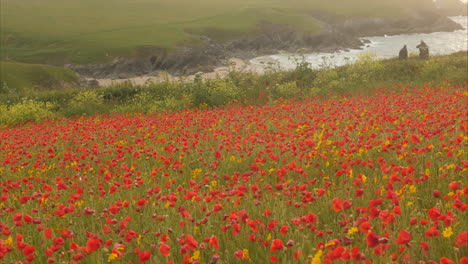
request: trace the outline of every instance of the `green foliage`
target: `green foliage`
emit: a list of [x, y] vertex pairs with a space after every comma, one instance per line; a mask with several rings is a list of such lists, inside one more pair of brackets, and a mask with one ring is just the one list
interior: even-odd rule
[[[429, 60], [422, 60], [416, 57], [405, 60], [392, 59], [386, 60], [377, 60], [371, 55], [363, 56], [357, 64], [334, 68], [330, 67], [321, 70], [311, 69], [305, 64], [299, 64], [295, 70], [287, 71], [281, 71], [274, 69], [264, 75], [232, 71], [225, 78], [202, 80], [199, 76], [190, 82], [176, 82], [148, 83], [142, 86], [129, 83], [117, 84], [109, 87], [92, 90], [75, 89], [46, 91], [37, 91], [26, 97], [19, 93], [10, 93], [0, 96], [0, 102], [2, 113], [9, 112], [14, 105], [23, 105], [25, 101], [31, 101], [54, 114], [52, 115], [42, 113], [38, 116], [48, 116], [61, 115], [68, 116], [99, 113], [108, 113], [112, 112], [131, 113], [135, 112], [148, 113], [157, 111], [174, 110], [195, 107], [203, 108], [210, 107], [217, 107], [234, 102], [256, 105], [270, 103], [280, 98], [284, 99], [321, 96], [326, 97], [348, 93], [366, 93], [376, 87], [393, 86], [397, 83], [402, 82], [409, 84], [422, 84], [428, 82], [440, 83], [449, 81], [463, 85], [467, 80], [468, 63], [466, 52], [459, 52], [452, 55], [433, 57]], [[7, 115], [3, 114], [0, 123], [24, 122], [26, 120], [41, 120], [37, 117], [31, 118], [6, 119]], [[17, 106], [12, 109], [21, 109]]]
[[442, 73], [447, 72], [453, 72], [457, 69], [453, 66], [444, 62], [439, 61], [437, 62], [433, 60], [428, 60], [423, 62], [423, 64], [421, 68], [421, 76], [429, 81], [437, 80], [444, 77], [440, 74]]
[[336, 91], [341, 88], [342, 82], [340, 82], [340, 78], [336, 69], [324, 69], [318, 73], [316, 78], [313, 82], [313, 87], [317, 89], [321, 89], [329, 91]]
[[275, 97], [285, 99], [287, 99], [295, 97], [297, 98], [303, 96], [301, 89], [297, 86], [296, 82], [292, 81], [288, 82], [275, 86], [274, 91]]
[[66, 116], [81, 115], [87, 114], [87, 115], [96, 113], [101, 112], [106, 112], [106, 106], [103, 102], [103, 94], [97, 91], [93, 90], [84, 90], [79, 93], [73, 98], [70, 101], [69, 105], [64, 109], [64, 113]]
[[28, 93], [32, 91], [59, 88], [63, 88], [63, 86], [70, 86], [75, 85], [78, 80], [78, 77], [76, 73], [69, 69], [47, 65], [31, 64], [6, 61], [0, 61], [0, 94], [5, 93], [19, 92]]
[[86, 0], [74, 1], [52, 0], [2, 0], [0, 11], [0, 60], [10, 59], [25, 62], [58, 64], [71, 63], [85, 63], [106, 62], [115, 57], [132, 57], [151, 54], [165, 50], [170, 50], [181, 44], [195, 44], [201, 41], [192, 33], [203, 34], [216, 39], [230, 39], [255, 33], [258, 23], [269, 22], [275, 24], [287, 24], [301, 31], [312, 32], [319, 30], [318, 24], [310, 14], [314, 12], [332, 13], [345, 18], [353, 16], [404, 16], [404, 10], [420, 9], [423, 5], [426, 9], [436, 8], [431, 0], [394, 0], [390, 1], [358, 0], [347, 1], [339, 0], [297, 0], [293, 1], [275, 0], [199, 0], [195, 2], [191, 0], [170, 1], [166, 0]]
[[346, 81], [354, 84], [359, 83], [362, 85], [366, 85], [368, 83], [373, 80], [378, 80], [382, 78], [384, 71], [384, 67], [382, 64], [381, 60], [377, 59], [376, 54], [367, 54], [365, 53], [358, 56], [358, 60], [353, 64], [348, 67], [346, 71]]
[[16, 124], [33, 121], [38, 122], [55, 117], [53, 110], [55, 105], [51, 103], [46, 103], [38, 102], [31, 100], [25, 100], [25, 101], [12, 105], [13, 106], [0, 105], [0, 123], [11, 124]]
[[234, 83], [227, 79], [212, 79], [204, 81], [197, 79], [194, 82], [192, 98], [193, 96], [193, 104], [196, 106], [204, 105], [213, 106], [220, 106], [228, 103], [240, 99], [241, 90], [236, 85], [235, 87]]

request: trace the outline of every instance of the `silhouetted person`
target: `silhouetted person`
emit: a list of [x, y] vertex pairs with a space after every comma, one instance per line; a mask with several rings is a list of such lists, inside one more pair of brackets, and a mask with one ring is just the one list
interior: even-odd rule
[[421, 43], [415, 47], [419, 49], [419, 55], [421, 59], [429, 59], [429, 48], [427, 44], [422, 40], [421, 39]]
[[399, 52], [399, 59], [407, 59], [408, 57], [408, 52], [407, 47], [405, 44], [404, 46]]

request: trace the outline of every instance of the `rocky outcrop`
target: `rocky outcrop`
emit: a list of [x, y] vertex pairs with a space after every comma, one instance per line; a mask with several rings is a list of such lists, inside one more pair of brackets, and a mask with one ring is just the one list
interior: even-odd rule
[[210, 72], [216, 67], [225, 64], [229, 58], [235, 57], [243, 59], [248, 59], [264, 55], [285, 52], [331, 52], [343, 49], [358, 48], [364, 44], [359, 38], [365, 36], [391, 35], [413, 33], [425, 33], [441, 31], [450, 31], [461, 29], [461, 26], [446, 17], [427, 12], [413, 13], [409, 16], [402, 18], [357, 18], [347, 19], [332, 14], [310, 13], [321, 27], [321, 31], [317, 33], [307, 33], [299, 31], [290, 26], [267, 23], [260, 23], [255, 34], [222, 42], [213, 40], [205, 36], [197, 36], [204, 43], [200, 45], [182, 46], [171, 52], [163, 51], [153, 52], [145, 57], [133, 58], [118, 58], [110, 63], [94, 65], [69, 65], [68, 67], [85, 77], [119, 79], [145, 75], [150, 75], [162, 71], [166, 71], [173, 75], [189, 75], [198, 72]]

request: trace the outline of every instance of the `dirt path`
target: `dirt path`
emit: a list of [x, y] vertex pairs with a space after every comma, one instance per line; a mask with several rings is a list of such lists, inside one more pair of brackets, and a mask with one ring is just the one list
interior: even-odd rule
[[[170, 74], [165, 72], [161, 72], [156, 76], [143, 76], [135, 77], [124, 79], [96, 79], [101, 87], [106, 87], [115, 84], [130, 82], [135, 85], [144, 85], [148, 83], [155, 83], [167, 81], [176, 82], [189, 82], [194, 80], [195, 75], [181, 76], [173, 76]], [[201, 79], [207, 79], [222, 78], [226, 76], [231, 71], [256, 72], [261, 73], [264, 69], [262, 66], [249, 63], [237, 58], [233, 58], [229, 60], [229, 66], [224, 66], [216, 68], [213, 72], [201, 73]], [[91, 78], [86, 78], [89, 80], [94, 80]]]

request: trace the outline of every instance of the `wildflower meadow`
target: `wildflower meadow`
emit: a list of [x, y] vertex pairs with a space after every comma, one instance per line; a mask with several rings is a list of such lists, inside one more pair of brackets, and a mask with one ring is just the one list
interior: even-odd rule
[[236, 104], [210, 109], [190, 109], [142, 114], [102, 114], [0, 127], [0, 263], [162, 263], [166, 264], [227, 263], [444, 263], [468, 263], [467, 187], [468, 163], [468, 85], [447, 84], [438, 86], [403, 87], [399, 89], [376, 88], [368, 95], [335, 96], [323, 98], [281, 100], [257, 106]]

